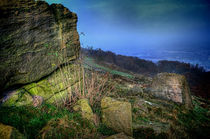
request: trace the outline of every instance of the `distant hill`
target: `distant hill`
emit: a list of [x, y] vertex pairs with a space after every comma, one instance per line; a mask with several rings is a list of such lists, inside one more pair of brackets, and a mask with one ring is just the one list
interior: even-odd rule
[[204, 68], [197, 65], [190, 65], [192, 64], [176, 61], [172, 61], [162, 60], [157, 62], [156, 64], [151, 61], [140, 59], [137, 57], [118, 55], [110, 51], [104, 51], [100, 49], [92, 49], [82, 48], [81, 52], [83, 53], [81, 54], [94, 58], [97, 62], [98, 64], [102, 64], [110, 67], [119, 69], [122, 71], [126, 70], [134, 73], [141, 74], [148, 76], [153, 76], [157, 74], [162, 72], [175, 73], [185, 75], [190, 85], [191, 92], [196, 95], [199, 96], [210, 99], [210, 86], [209, 88], [210, 82], [210, 72], [206, 72]]

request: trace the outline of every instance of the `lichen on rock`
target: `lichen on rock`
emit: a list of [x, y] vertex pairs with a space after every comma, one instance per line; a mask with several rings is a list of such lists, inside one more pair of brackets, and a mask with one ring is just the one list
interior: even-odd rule
[[133, 135], [132, 123], [132, 119], [131, 104], [128, 102], [118, 101], [114, 99], [109, 97], [104, 97], [101, 102], [102, 116], [102, 121], [107, 127], [111, 128], [116, 131], [120, 133], [121, 132], [123, 132], [128, 135], [131, 136]]
[[159, 73], [153, 80], [150, 89], [150, 93], [155, 96], [159, 98], [160, 98], [171, 101], [181, 104], [183, 104], [188, 108], [192, 108], [192, 102], [189, 87], [186, 78], [182, 75], [171, 73]]
[[81, 113], [82, 117], [88, 120], [89, 120], [93, 121], [94, 115], [91, 107], [90, 107], [88, 99], [80, 99], [73, 108], [74, 111], [79, 112]]
[[6, 96], [3, 98], [2, 98], [1, 102], [2, 104], [0, 105], [5, 106], [19, 106], [28, 105], [32, 105], [33, 101], [33, 98], [29, 93], [22, 89], [18, 89], [16, 90], [12, 90], [14, 91], [7, 92]]

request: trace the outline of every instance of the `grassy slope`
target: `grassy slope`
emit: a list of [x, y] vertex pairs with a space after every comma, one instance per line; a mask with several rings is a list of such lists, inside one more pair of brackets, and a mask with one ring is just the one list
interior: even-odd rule
[[130, 78], [134, 78], [134, 76], [128, 73], [123, 72], [112, 69], [111, 68], [100, 65], [97, 63], [96, 62], [93, 58], [88, 57], [87, 56], [84, 60], [85, 65], [84, 66], [89, 69], [91, 69], [91, 68], [96, 70], [108, 72], [114, 75], [117, 75], [126, 77]]
[[[132, 106], [133, 116], [133, 121], [136, 126], [140, 126], [140, 129], [136, 128], [134, 131], [134, 137], [138, 139], [140, 135], [142, 138], [167, 138], [167, 134], [156, 135], [156, 132], [163, 131], [169, 132], [167, 131], [169, 128], [174, 136], [181, 137], [197, 138], [199, 137], [204, 138], [209, 137], [209, 127], [210, 123], [209, 118], [209, 106], [205, 104], [205, 108], [201, 107], [204, 103], [195, 98], [193, 102], [195, 106], [193, 110], [186, 110], [178, 105], [173, 103], [163, 101], [155, 99], [142, 92], [146, 91], [142, 87], [141, 83], [137, 82], [132, 83], [124, 80], [121, 80], [121, 76], [128, 78], [132, 81], [135, 76], [125, 72], [114, 70], [109, 67], [105, 65], [101, 65], [97, 63], [91, 58], [86, 58], [84, 63], [86, 68], [90, 70], [94, 70], [102, 72], [108, 72], [115, 75], [119, 76], [115, 79], [116, 78], [110, 80], [116, 83], [115, 94], [112, 93], [113, 97], [117, 97], [122, 100], [131, 102]], [[75, 120], [80, 124], [84, 123], [79, 114], [70, 112], [68, 109], [62, 108], [57, 108], [52, 105], [46, 104], [39, 108], [27, 107], [0, 107], [0, 122], [13, 126], [16, 128], [28, 138], [34, 138], [38, 136], [42, 128], [52, 119], [58, 119], [67, 116], [70, 121]], [[110, 135], [115, 133], [110, 129], [100, 123], [97, 128], [97, 132], [103, 135]], [[94, 111], [101, 108], [93, 108], [94, 112], [100, 116], [100, 109], [99, 112]], [[80, 129], [78, 132], [82, 132]]]

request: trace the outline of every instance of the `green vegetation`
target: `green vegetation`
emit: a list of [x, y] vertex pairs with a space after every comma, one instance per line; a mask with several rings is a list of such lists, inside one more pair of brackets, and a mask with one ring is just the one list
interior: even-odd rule
[[208, 113], [208, 109], [201, 107], [199, 102], [197, 101], [193, 101], [194, 105], [194, 109], [188, 111], [184, 113], [185, 112], [180, 111], [179, 116], [178, 114], [179, 122], [180, 124], [185, 127], [186, 132], [189, 133], [191, 139], [192, 138], [206, 138], [210, 136], [209, 130], [210, 128], [210, 119]]
[[96, 130], [103, 135], [108, 136], [115, 134], [116, 134], [116, 132], [110, 128], [109, 128], [104, 124], [100, 124], [98, 129]]
[[95, 69], [98, 69], [102, 71], [108, 72], [114, 75], [117, 75], [126, 77], [130, 78], [134, 78], [134, 76], [130, 74], [123, 72], [111, 69], [107, 67], [102, 66], [96, 63], [94, 59], [89, 57], [85, 58], [85, 63], [86, 63], [85, 67], [87, 68], [91, 68], [91, 67]]
[[63, 108], [58, 108], [53, 105], [48, 104], [44, 104], [39, 108], [35, 108], [31, 106], [13, 107], [1, 107], [0, 110], [0, 122], [7, 125], [10, 125], [16, 128], [22, 133], [28, 137], [26, 138], [36, 138], [42, 128], [46, 125], [49, 120], [54, 119], [58, 119], [63, 117], [66, 116], [68, 117], [68, 120], [74, 120], [79, 122], [80, 123], [85, 121], [82, 119], [80, 114], [76, 113], [70, 113], [67, 109]]

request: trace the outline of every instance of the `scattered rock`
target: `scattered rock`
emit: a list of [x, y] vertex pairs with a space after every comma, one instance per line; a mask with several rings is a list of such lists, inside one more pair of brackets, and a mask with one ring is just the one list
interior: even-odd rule
[[1, 123], [0, 124], [0, 138], [3, 139], [26, 139], [18, 130], [13, 127], [6, 125], [5, 125]]
[[131, 104], [128, 102], [118, 101], [114, 99], [109, 97], [104, 97], [101, 102], [102, 116], [102, 121], [107, 127], [111, 128], [116, 131], [119, 132], [123, 132], [128, 135], [132, 136], [133, 132], [132, 125], [132, 119]]
[[92, 110], [89, 104], [89, 103], [88, 99], [80, 99], [73, 108], [74, 111], [79, 112], [81, 113], [83, 118], [90, 120], [92, 120], [93, 122], [94, 115]]
[[133, 139], [133, 138], [126, 135], [122, 132], [123, 133], [121, 133], [114, 135], [111, 136], [104, 139]]
[[155, 96], [159, 98], [160, 98], [182, 104], [185, 104], [186, 108], [190, 108], [193, 106], [192, 103], [189, 87], [185, 77], [182, 75], [180, 75], [172, 73], [160, 73], [154, 78], [151, 84], [150, 93]]

